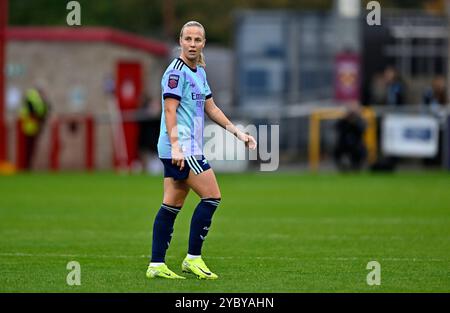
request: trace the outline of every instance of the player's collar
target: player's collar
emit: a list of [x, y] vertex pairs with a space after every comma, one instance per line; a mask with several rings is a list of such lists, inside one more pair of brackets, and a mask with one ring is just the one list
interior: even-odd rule
[[196, 68], [192, 68], [180, 57], [176, 58], [185, 64], [183, 65], [186, 65], [187, 69], [188, 68], [193, 72], [197, 72], [197, 66]]

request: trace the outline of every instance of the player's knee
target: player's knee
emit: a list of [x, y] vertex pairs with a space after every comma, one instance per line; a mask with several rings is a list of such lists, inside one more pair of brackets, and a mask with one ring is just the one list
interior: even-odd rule
[[203, 196], [202, 198], [209, 198], [218, 199], [220, 202], [221, 196], [221, 195], [220, 191], [214, 191], [210, 192]]
[[221, 198], [221, 194], [220, 189], [216, 187], [217, 188], [208, 188], [200, 192], [199, 194], [203, 200], [205, 198], [210, 198], [219, 199]]
[[174, 199], [168, 199], [164, 198], [163, 201], [164, 204], [176, 207], [182, 207], [184, 204], [184, 200]]
[[184, 201], [179, 201], [174, 203], [176, 204], [173, 206], [180, 207], [180, 208], [184, 205]]
[[214, 191], [212, 197], [219, 200], [220, 202], [220, 200], [222, 196], [221, 197], [221, 192], [218, 186], [215, 191], [214, 189]]

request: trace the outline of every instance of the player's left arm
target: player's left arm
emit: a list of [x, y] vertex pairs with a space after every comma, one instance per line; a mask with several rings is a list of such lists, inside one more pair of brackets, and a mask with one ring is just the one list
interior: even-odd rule
[[212, 97], [205, 100], [205, 112], [209, 118], [217, 124], [231, 133], [240, 140], [244, 142], [246, 146], [247, 146], [252, 150], [256, 148], [256, 141], [253, 136], [244, 133], [237, 128], [226, 116], [221, 109], [217, 107]]

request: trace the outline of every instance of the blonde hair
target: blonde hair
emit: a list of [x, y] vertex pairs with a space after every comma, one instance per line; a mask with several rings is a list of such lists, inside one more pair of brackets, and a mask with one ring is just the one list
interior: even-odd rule
[[[196, 26], [202, 29], [204, 35], [204, 39], [206, 39], [206, 33], [204, 28], [203, 25], [196, 21], [190, 21], [186, 23], [185, 23], [181, 29], [179, 37], [182, 38], [183, 32], [186, 27]], [[204, 56], [203, 52], [201, 52], [197, 61], [198, 65], [203, 66], [201, 67], [206, 67], [205, 57]]]

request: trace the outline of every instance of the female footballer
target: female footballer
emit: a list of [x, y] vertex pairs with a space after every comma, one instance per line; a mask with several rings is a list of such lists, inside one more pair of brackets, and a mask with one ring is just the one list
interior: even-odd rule
[[221, 193], [214, 173], [203, 155], [203, 139], [204, 117], [205, 113], [211, 120], [232, 133], [250, 149], [256, 149], [256, 142], [253, 137], [238, 130], [215, 104], [206, 76], [204, 59], [202, 51], [206, 42], [204, 26], [195, 21], [190, 21], [183, 26], [180, 32], [179, 41], [181, 52], [179, 57], [173, 60], [163, 75], [161, 84], [162, 90], [162, 110], [160, 134], [158, 142], [158, 154], [164, 165], [164, 187], [163, 202], [155, 218], [153, 228], [152, 251], [151, 260], [146, 273], [146, 277], [153, 278], [158, 277], [172, 279], [185, 279], [169, 269], [165, 263], [165, 256], [171, 240], [175, 219], [182, 207], [190, 189], [200, 197], [200, 201], [195, 209], [191, 220], [188, 253], [181, 266], [183, 272], [195, 274], [199, 279], [218, 279], [217, 275], [208, 268], [201, 257], [201, 249], [210, 227], [213, 215], [221, 200]]

